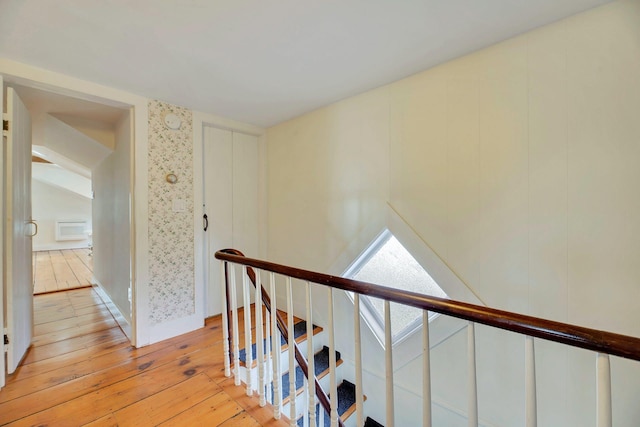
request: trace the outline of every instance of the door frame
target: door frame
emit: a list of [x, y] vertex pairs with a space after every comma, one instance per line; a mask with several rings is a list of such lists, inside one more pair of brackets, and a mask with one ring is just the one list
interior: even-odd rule
[[205, 298], [208, 275], [208, 263], [206, 257], [214, 254], [207, 254], [207, 239], [202, 226], [204, 211], [204, 168], [203, 161], [204, 127], [209, 126], [225, 130], [251, 135], [258, 137], [258, 155], [259, 169], [258, 173], [259, 187], [258, 191], [259, 219], [258, 230], [259, 256], [266, 259], [267, 237], [266, 211], [267, 204], [266, 191], [267, 163], [266, 148], [267, 136], [264, 128], [239, 122], [214, 115], [193, 111], [193, 156], [194, 162], [193, 166], [194, 188], [194, 250], [195, 300], [201, 302], [197, 308], [204, 318], [206, 314], [206, 302]]
[[[130, 179], [131, 209], [131, 239], [130, 244], [131, 254], [132, 306], [131, 343], [138, 348], [149, 343], [148, 273], [148, 198], [147, 194], [148, 182], [148, 163], [147, 158], [148, 136], [148, 100], [143, 97], [83, 80], [9, 60], [0, 57], [0, 80], [4, 79], [4, 84], [16, 84], [115, 107], [131, 109], [133, 138], [131, 146]], [[4, 305], [4, 296], [0, 292], [0, 311]]]
[[[0, 150], [0, 200], [2, 200], [2, 212], [0, 212], [0, 217], [4, 218], [4, 196], [5, 198], [4, 189], [4, 130], [2, 133], [2, 142], [3, 146]], [[6, 364], [4, 338], [1, 342], [0, 363], [0, 389], [4, 388], [5, 382]], [[5, 244], [4, 231], [5, 227], [3, 223], [0, 227], [0, 278], [4, 278], [4, 248]], [[0, 286], [0, 334], [4, 337], [5, 333], [4, 320], [4, 291], [4, 279], [2, 279], [2, 286]], [[4, 124], [4, 80], [2, 74], [0, 74], [0, 98], [0, 119], [2, 119]]]

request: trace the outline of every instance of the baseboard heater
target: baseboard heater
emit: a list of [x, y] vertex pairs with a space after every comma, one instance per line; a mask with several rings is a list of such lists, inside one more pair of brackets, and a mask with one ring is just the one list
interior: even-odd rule
[[87, 239], [87, 221], [69, 220], [65, 220], [63, 221], [56, 221], [55, 236], [56, 241], [62, 241], [83, 240]]

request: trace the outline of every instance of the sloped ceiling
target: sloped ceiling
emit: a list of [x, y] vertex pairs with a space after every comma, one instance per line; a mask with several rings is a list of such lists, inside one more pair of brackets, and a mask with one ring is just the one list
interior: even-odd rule
[[601, 0], [336, 0], [315, 1], [285, 0], [121, 0], [99, 1], [73, 0], [0, 0], [0, 56], [202, 111], [262, 126], [272, 125], [338, 100], [390, 82], [553, 21], [608, 2]]
[[46, 115], [43, 121], [42, 140], [37, 141], [35, 137], [33, 139], [34, 143], [38, 143], [87, 168], [92, 169], [96, 166], [113, 151], [113, 150], [101, 144], [97, 141], [85, 135], [66, 123], [51, 115]]
[[69, 191], [88, 199], [92, 199], [91, 192], [91, 179], [80, 175], [54, 164], [38, 163], [32, 164], [32, 178], [40, 182]]
[[28, 109], [31, 115], [33, 132], [32, 137], [33, 151], [39, 157], [87, 177], [91, 176], [91, 169], [114, 150], [116, 123], [123, 117], [128, 114], [128, 110], [113, 107], [49, 92], [43, 90], [12, 84], [17, 93]]

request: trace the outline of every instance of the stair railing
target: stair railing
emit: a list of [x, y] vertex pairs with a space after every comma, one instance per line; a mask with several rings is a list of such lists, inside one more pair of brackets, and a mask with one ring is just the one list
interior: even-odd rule
[[[276, 308], [276, 301], [272, 300], [259, 279], [259, 271], [245, 265], [243, 287], [245, 339], [245, 359], [247, 395], [253, 395], [251, 371], [252, 362], [251, 357], [252, 350], [251, 327], [250, 300], [247, 294], [248, 287], [247, 278], [255, 288], [255, 304], [257, 363], [259, 384], [257, 388], [261, 406], [265, 405], [264, 391], [267, 383], [272, 382], [272, 394], [271, 402], [274, 407], [274, 418], [279, 419], [281, 414], [280, 383], [281, 376], [279, 369], [280, 343], [278, 332], [288, 344], [289, 364], [289, 373], [290, 419], [292, 427], [296, 425], [296, 415], [295, 401], [296, 391], [294, 358], [306, 379], [314, 384], [313, 389], [308, 392], [309, 409], [304, 426], [316, 426], [316, 402], [325, 410], [318, 412], [322, 426], [324, 413], [337, 414], [337, 404], [335, 391], [331, 401], [315, 376], [312, 339], [313, 335], [313, 325], [311, 315], [311, 294], [307, 283], [307, 316], [308, 362], [303, 355], [295, 339], [293, 332], [293, 311], [291, 293], [291, 277], [287, 279], [288, 308], [286, 323]], [[222, 283], [225, 283], [223, 299], [223, 326], [225, 361], [225, 376], [231, 376], [231, 363], [239, 360], [239, 328], [237, 320], [237, 311], [235, 274], [229, 274], [229, 263], [223, 261], [222, 276]], [[270, 319], [270, 323], [277, 327], [271, 335], [272, 341], [262, 338], [262, 304], [268, 314], [264, 319]], [[240, 251], [233, 249], [225, 249], [218, 252], [222, 256], [234, 256], [246, 259]], [[233, 363], [235, 383], [240, 386], [239, 363]], [[275, 274], [270, 272], [270, 293], [275, 296]], [[344, 427], [343, 421], [336, 416], [330, 425]], [[335, 351], [330, 359], [333, 363], [333, 375], [335, 375]], [[263, 371], [265, 365], [272, 364], [272, 370], [267, 369]], [[265, 380], [266, 370], [270, 375], [270, 381]], [[271, 330], [267, 324], [265, 330], [268, 334]], [[263, 347], [262, 342], [266, 344], [267, 350]], [[230, 353], [231, 348], [235, 349]]]
[[[223, 262], [225, 275], [229, 263], [246, 267], [250, 279], [255, 282], [255, 275], [252, 268], [270, 272], [273, 284], [274, 273], [287, 277], [288, 304], [291, 304], [291, 278], [306, 282], [307, 306], [310, 311], [310, 300], [309, 283], [326, 286], [328, 290], [329, 306], [329, 317], [330, 353], [333, 357], [330, 371], [335, 371], [335, 350], [333, 346], [333, 317], [332, 290], [337, 289], [354, 293], [354, 308], [356, 353], [356, 396], [362, 396], [362, 367], [360, 350], [359, 296], [364, 295], [384, 300], [385, 323], [386, 427], [394, 427], [393, 371], [390, 316], [390, 301], [423, 310], [423, 426], [431, 426], [431, 398], [429, 344], [429, 312], [434, 312], [469, 321], [467, 330], [469, 387], [468, 394], [468, 426], [478, 426], [475, 345], [475, 324], [477, 323], [525, 335], [525, 415], [527, 427], [536, 427], [537, 419], [534, 337], [596, 352], [597, 404], [597, 427], [612, 427], [610, 355], [640, 361], [640, 338], [597, 330], [447, 299], [429, 296], [412, 292], [291, 267], [266, 261], [245, 257], [237, 250], [227, 249], [216, 252], [215, 257]], [[331, 416], [331, 425], [343, 425], [336, 413], [337, 405], [334, 374], [332, 374], [331, 403], [314, 375], [315, 389], [321, 405]], [[225, 344], [225, 373], [229, 376], [229, 349], [232, 339], [232, 332], [229, 328], [224, 338], [230, 341]], [[307, 364], [294, 342], [295, 357], [307, 377], [309, 372]], [[357, 426], [363, 426], [362, 400], [357, 403]], [[286, 337], [286, 326], [278, 314], [277, 319], [278, 330]], [[269, 298], [262, 288], [262, 299], [269, 310], [271, 306]], [[229, 311], [223, 317], [223, 326], [230, 325], [228, 320], [233, 312]], [[226, 290], [227, 301], [231, 290]], [[292, 318], [292, 309], [287, 315]], [[275, 289], [272, 284], [272, 296]], [[312, 322], [308, 317], [308, 325]]]

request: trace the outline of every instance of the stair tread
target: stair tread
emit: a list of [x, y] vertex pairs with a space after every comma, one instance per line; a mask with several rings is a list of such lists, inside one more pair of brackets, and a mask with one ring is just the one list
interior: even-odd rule
[[[294, 338], [298, 344], [306, 339], [306, 329], [307, 325], [306, 321], [303, 320], [294, 324]], [[241, 366], [245, 366], [246, 360], [246, 349], [242, 347], [239, 351], [239, 360]], [[252, 367], [254, 367], [256, 363], [257, 353], [257, 347], [256, 343], [252, 343]], [[281, 334], [280, 336], [281, 344], [281, 351], [288, 348], [288, 343]], [[313, 329], [314, 335], [322, 331], [322, 328], [316, 325], [313, 325]], [[265, 344], [267, 339], [263, 339], [263, 347]]]
[[[314, 359], [314, 370], [316, 377], [320, 378], [327, 374], [328, 372], [330, 362], [329, 357], [330, 355], [328, 346], [323, 346], [323, 348], [315, 354]], [[340, 352], [336, 351], [336, 365], [338, 362], [342, 363], [341, 356]]]
[[366, 417], [364, 425], [364, 427], [384, 427], [382, 424], [373, 419], [369, 417]]
[[[345, 380], [343, 380], [341, 384], [337, 387], [338, 399], [338, 415], [345, 420], [349, 417], [355, 408], [356, 400], [355, 388], [355, 384]], [[366, 395], [365, 398], [366, 401]]]
[[[327, 346], [324, 346], [323, 349], [315, 353], [314, 358], [314, 369], [316, 377], [320, 379], [329, 373], [329, 350]], [[283, 403], [286, 404], [288, 400], [287, 400], [290, 394], [289, 390], [290, 386], [289, 381], [289, 374], [288, 372], [282, 375], [282, 393]], [[302, 370], [299, 366], [296, 366], [296, 379], [295, 383], [296, 389], [296, 394], [301, 394], [304, 381], [304, 374]], [[340, 357], [340, 353], [336, 351], [336, 365], [338, 366], [343, 363]]]
[[[337, 387], [338, 401], [338, 416], [345, 422], [355, 410], [355, 385], [347, 380], [343, 380], [341, 384]], [[330, 418], [327, 414], [324, 418], [324, 427], [330, 427]], [[303, 424], [303, 416], [297, 420], [297, 425], [302, 426]], [[316, 405], [316, 419], [319, 420], [319, 405]], [[367, 396], [363, 396], [365, 401]]]

